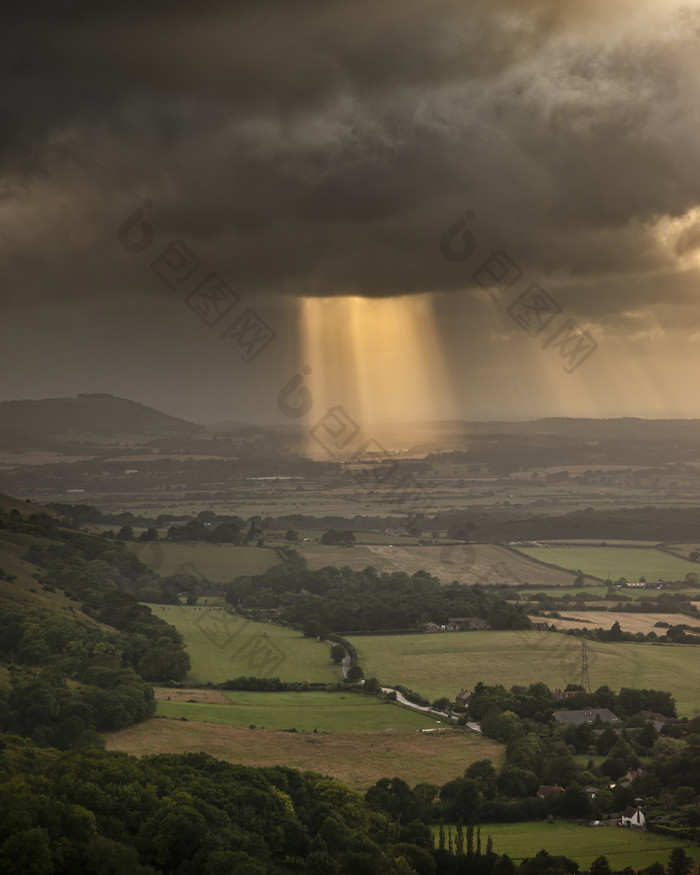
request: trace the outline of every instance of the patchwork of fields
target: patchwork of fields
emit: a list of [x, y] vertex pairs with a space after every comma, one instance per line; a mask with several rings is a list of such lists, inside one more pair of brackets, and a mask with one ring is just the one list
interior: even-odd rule
[[[478, 681], [509, 687], [543, 681], [552, 689], [581, 681], [581, 640], [564, 634], [529, 630], [507, 632], [441, 633], [408, 635], [354, 636], [350, 639], [356, 648], [366, 676], [376, 676], [385, 684], [401, 683], [432, 699], [444, 696], [454, 697], [461, 688], [472, 689]], [[676, 699], [679, 713], [693, 716], [696, 708], [700, 708], [700, 662], [697, 649], [692, 646], [588, 642], [589, 677], [593, 689], [606, 684], [617, 690], [624, 686], [669, 690]]]

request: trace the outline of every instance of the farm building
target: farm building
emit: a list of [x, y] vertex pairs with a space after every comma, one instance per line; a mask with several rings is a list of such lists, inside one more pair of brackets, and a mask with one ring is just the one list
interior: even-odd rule
[[621, 723], [620, 719], [616, 716], [607, 708], [601, 709], [561, 711], [554, 712], [553, 717], [558, 723], [579, 725], [584, 724], [595, 724], [599, 718], [602, 723]]
[[463, 689], [456, 697], [456, 703], [467, 707], [472, 697], [472, 692]]
[[645, 818], [639, 807], [629, 806], [621, 815], [618, 825], [631, 828], [642, 829], [645, 827]]
[[666, 731], [668, 726], [682, 722], [676, 718], [670, 718], [660, 713], [646, 710], [641, 710], [638, 715], [647, 719], [653, 725], [657, 732], [662, 732]]

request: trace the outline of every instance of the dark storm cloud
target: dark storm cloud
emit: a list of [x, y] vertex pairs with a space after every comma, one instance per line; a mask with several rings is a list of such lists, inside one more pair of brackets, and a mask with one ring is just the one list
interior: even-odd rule
[[[207, 262], [252, 292], [382, 295], [469, 287], [471, 271], [442, 259], [438, 246], [443, 231], [469, 207], [477, 212], [472, 227], [482, 250], [504, 245], [535, 278], [625, 277], [675, 269], [675, 259], [692, 253], [700, 243], [696, 228], [687, 228], [673, 246], [662, 247], [654, 228], [660, 216], [681, 217], [700, 201], [700, 160], [697, 149], [698, 29], [692, 7], [662, 16], [653, 2], [561, 4], [560, 0], [473, 0], [469, 2], [258, 2], [226, 3], [18, 4], [8, 22], [2, 61], [4, 126], [0, 144], [6, 167], [0, 187], [0, 207], [13, 215], [13, 226], [3, 237], [3, 286], [22, 287], [27, 301], [58, 300], [124, 290], [155, 293], [150, 276], [128, 281], [114, 233], [125, 216], [150, 196], [160, 241], [185, 238]], [[597, 291], [588, 287], [585, 306], [590, 316], [611, 309], [604, 282]], [[657, 295], [648, 283], [638, 285], [641, 297]]]

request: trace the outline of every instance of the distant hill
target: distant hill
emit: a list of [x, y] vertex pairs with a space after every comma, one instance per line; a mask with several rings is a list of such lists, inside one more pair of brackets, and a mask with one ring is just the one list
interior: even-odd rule
[[206, 431], [203, 427], [163, 413], [151, 407], [126, 399], [106, 394], [82, 394], [74, 398], [64, 398], [0, 402], [0, 450], [57, 449], [68, 443], [94, 443], [124, 435], [148, 437], [161, 437], [177, 434], [195, 435]]

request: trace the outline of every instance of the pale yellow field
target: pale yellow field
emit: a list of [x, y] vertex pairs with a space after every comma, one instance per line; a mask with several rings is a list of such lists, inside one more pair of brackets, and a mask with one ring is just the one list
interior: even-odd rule
[[422, 782], [441, 784], [461, 775], [471, 762], [489, 758], [498, 769], [504, 760], [504, 746], [471, 731], [448, 730], [428, 733], [387, 731], [380, 733], [291, 733], [158, 718], [107, 735], [107, 748], [135, 755], [203, 751], [227, 761], [252, 766], [284, 765], [301, 770], [311, 770], [335, 777], [357, 789], [366, 789], [382, 777], [401, 777], [412, 785]]
[[[608, 630], [617, 621], [623, 631], [634, 633], [641, 632], [646, 634], [652, 630], [661, 636], [666, 629], [653, 627], [655, 623], [661, 621], [673, 625], [677, 623], [694, 623], [691, 619], [683, 615], [664, 613], [643, 613], [596, 611], [571, 611], [567, 610], [564, 616], [576, 618], [576, 621], [560, 619], [546, 620], [558, 629], [563, 630], [574, 628], [602, 628]], [[530, 617], [534, 621], [542, 621], [542, 617]]]
[[371, 564], [379, 573], [401, 571], [411, 574], [423, 569], [436, 576], [444, 585], [456, 580], [464, 584], [504, 584], [534, 588], [541, 585], [554, 586], [573, 586], [574, 575], [560, 569], [548, 567], [500, 546], [484, 544], [455, 544], [451, 546], [408, 546], [398, 543], [391, 545], [368, 544], [352, 548], [332, 548], [319, 545], [304, 546], [300, 549], [310, 568], [315, 569], [331, 564], [339, 567], [347, 565], [356, 570], [361, 570]]

